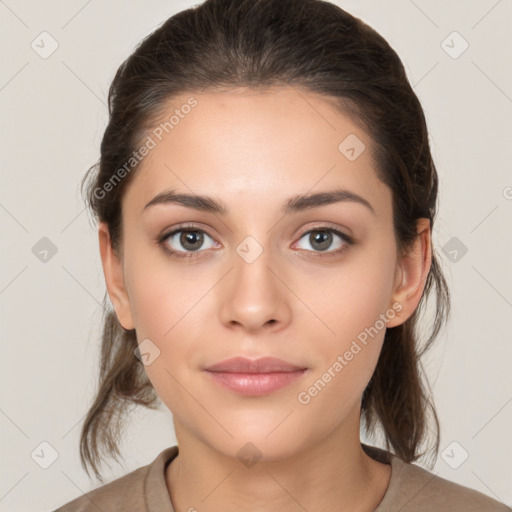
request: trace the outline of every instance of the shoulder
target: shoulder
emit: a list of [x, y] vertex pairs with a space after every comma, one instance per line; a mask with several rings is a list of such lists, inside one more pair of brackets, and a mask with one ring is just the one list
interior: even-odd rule
[[392, 473], [387, 492], [375, 512], [389, 512], [398, 510], [405, 512], [511, 512], [512, 510], [503, 503], [471, 488], [466, 487], [441, 477], [415, 464], [403, 462], [399, 457], [370, 446], [372, 458], [376, 449], [380, 452], [379, 460], [383, 463], [385, 458], [392, 467]]
[[411, 510], [430, 510], [455, 512], [459, 511], [470, 512], [499, 512], [512, 511], [505, 504], [475, 490], [440, 477], [414, 464], [407, 464], [403, 462], [403, 485], [407, 492], [407, 504], [404, 508], [404, 512]]
[[139, 468], [117, 479], [90, 491], [63, 505], [53, 512], [96, 512], [100, 510], [104, 512], [112, 512], [122, 510], [126, 512], [135, 511], [139, 512], [146, 511], [148, 490], [152, 495], [152, 500], [159, 500], [158, 505], [169, 505], [170, 501], [165, 483], [164, 470], [165, 466], [177, 453], [177, 447], [173, 446], [164, 450], [149, 464]]
[[143, 498], [143, 485], [147, 471], [148, 466], [144, 466], [104, 485], [90, 491], [58, 508], [55, 512], [85, 512], [101, 510], [105, 512], [124, 509], [127, 503], [134, 505], [139, 503]]

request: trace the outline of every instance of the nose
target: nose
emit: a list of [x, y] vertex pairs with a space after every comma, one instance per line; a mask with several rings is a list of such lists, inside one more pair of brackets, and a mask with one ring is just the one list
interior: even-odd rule
[[[220, 315], [222, 323], [231, 328], [237, 328], [252, 332], [263, 329], [267, 332], [283, 329], [289, 322], [291, 315], [289, 301], [290, 291], [282, 277], [276, 262], [272, 260], [270, 251], [264, 250], [255, 259], [246, 256], [242, 246], [238, 252], [234, 252], [232, 259], [232, 269], [221, 284], [220, 293]], [[249, 246], [251, 251], [255, 249]]]

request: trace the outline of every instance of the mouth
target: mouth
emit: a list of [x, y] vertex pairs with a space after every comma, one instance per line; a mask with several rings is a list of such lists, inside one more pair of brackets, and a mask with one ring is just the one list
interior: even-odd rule
[[235, 357], [210, 366], [204, 370], [216, 383], [223, 387], [242, 395], [251, 396], [261, 396], [273, 393], [297, 381], [307, 372], [308, 368], [291, 364], [281, 359], [266, 357], [255, 360], [248, 359], [243, 357]]

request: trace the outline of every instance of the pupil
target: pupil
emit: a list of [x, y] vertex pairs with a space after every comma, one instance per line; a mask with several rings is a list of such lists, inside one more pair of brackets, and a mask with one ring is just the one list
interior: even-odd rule
[[200, 248], [202, 244], [202, 234], [196, 231], [191, 231], [189, 232], [183, 232], [180, 238], [180, 242], [184, 248], [191, 250], [196, 250]]
[[[332, 234], [324, 231], [313, 231], [310, 236], [310, 242], [313, 247], [321, 251], [328, 249], [331, 243]], [[320, 244], [318, 245], [315, 247], [315, 244]]]

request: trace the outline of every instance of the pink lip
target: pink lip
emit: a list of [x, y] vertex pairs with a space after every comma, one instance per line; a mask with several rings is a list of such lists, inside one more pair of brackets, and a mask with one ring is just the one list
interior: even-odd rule
[[302, 377], [307, 370], [307, 368], [296, 366], [277, 358], [265, 357], [257, 360], [253, 360], [242, 357], [235, 357], [223, 361], [207, 368], [206, 372], [220, 385], [238, 393], [249, 396], [259, 396], [272, 393], [288, 385]]

